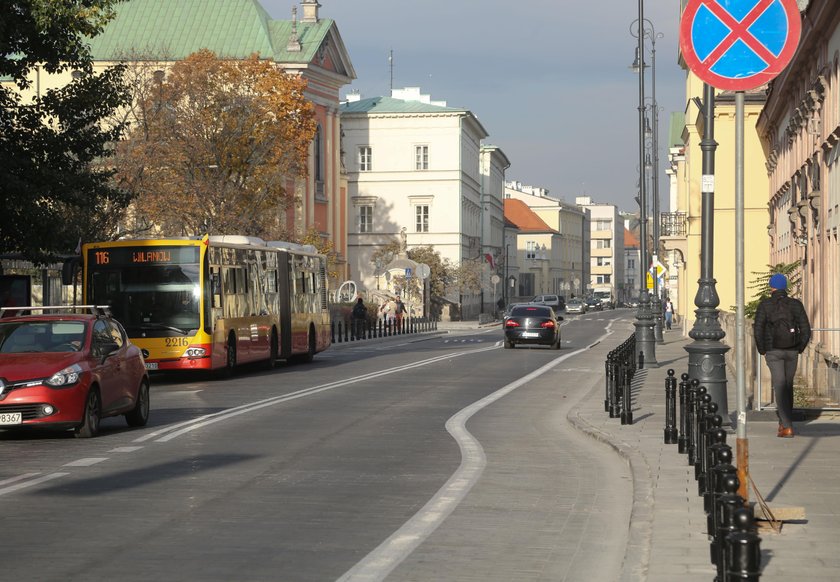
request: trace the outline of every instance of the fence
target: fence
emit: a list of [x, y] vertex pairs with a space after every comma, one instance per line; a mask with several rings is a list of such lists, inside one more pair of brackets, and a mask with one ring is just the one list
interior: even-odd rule
[[362, 320], [342, 319], [331, 321], [331, 343], [339, 343], [401, 335], [436, 331], [438, 327], [438, 320], [434, 318], [422, 317], [407, 317], [399, 321], [392, 319], [386, 320], [381, 318], [376, 320], [366, 319]]

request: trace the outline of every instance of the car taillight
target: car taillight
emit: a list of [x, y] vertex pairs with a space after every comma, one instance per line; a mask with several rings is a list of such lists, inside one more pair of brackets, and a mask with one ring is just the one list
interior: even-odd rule
[[543, 328], [555, 328], [555, 322], [554, 322], [550, 320], [542, 323], [541, 326]]
[[521, 325], [516, 321], [512, 320], [508, 320], [505, 324], [505, 326], [511, 328], [515, 327], [519, 327]]

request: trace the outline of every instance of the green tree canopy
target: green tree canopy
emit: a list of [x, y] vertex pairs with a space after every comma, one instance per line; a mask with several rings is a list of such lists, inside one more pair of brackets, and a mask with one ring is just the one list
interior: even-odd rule
[[[114, 0], [76, 0], [70, 3], [51, 0], [2, 0], [0, 4], [0, 76], [6, 80], [0, 87], [0, 252], [18, 252], [36, 263], [51, 261], [57, 255], [72, 253], [80, 239], [108, 238], [130, 200], [130, 195], [111, 184], [112, 171], [101, 162], [110, 154], [109, 145], [120, 138], [122, 126], [101, 123], [106, 119], [111, 119], [115, 110], [127, 103], [128, 93], [122, 80], [122, 67], [117, 66], [96, 75], [85, 39], [96, 35], [113, 15]], [[67, 86], [41, 91], [33, 82], [37, 69], [42, 73], [80, 72]], [[35, 91], [31, 99], [23, 95]]]

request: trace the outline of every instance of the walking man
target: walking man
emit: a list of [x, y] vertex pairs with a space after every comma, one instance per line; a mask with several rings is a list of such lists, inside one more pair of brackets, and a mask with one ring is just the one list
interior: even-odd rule
[[355, 339], [364, 339], [365, 333], [365, 326], [367, 318], [367, 308], [365, 305], [362, 297], [358, 297], [356, 305], [352, 308], [353, 332]]
[[759, 353], [764, 356], [769, 369], [779, 423], [778, 437], [789, 438], [794, 436], [792, 421], [793, 399], [793, 383], [798, 361], [798, 355], [804, 351], [810, 340], [811, 328], [804, 306], [800, 301], [787, 295], [787, 278], [782, 273], [770, 276], [769, 285], [772, 291], [771, 296], [761, 301], [757, 309], [754, 324], [754, 336]]

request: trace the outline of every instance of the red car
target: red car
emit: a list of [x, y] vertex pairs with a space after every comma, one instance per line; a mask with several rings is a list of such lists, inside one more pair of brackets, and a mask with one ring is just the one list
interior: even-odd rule
[[92, 437], [98, 435], [101, 418], [124, 414], [130, 427], [146, 426], [150, 409], [149, 380], [140, 349], [130, 342], [122, 326], [100, 307], [84, 306], [90, 313], [67, 313], [74, 308], [14, 308], [23, 311], [43, 311], [43, 315], [8, 316], [8, 311], [0, 321], [0, 429], [38, 428], [73, 429], [77, 437]]

